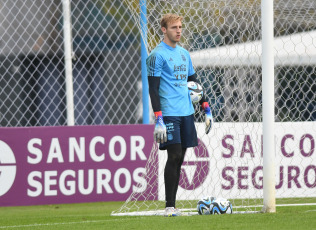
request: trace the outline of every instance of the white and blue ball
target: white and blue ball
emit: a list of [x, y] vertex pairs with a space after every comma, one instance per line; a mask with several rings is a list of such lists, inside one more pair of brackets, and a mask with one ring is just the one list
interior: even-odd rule
[[192, 103], [195, 104], [199, 102], [203, 96], [203, 89], [201, 85], [196, 82], [192, 81], [189, 81], [187, 84], [188, 88]]
[[210, 206], [210, 214], [232, 214], [233, 212], [233, 210], [232, 205], [230, 201], [224, 198], [218, 198], [214, 199]]
[[198, 201], [197, 206], [197, 210], [200, 215], [209, 215], [210, 213], [210, 206], [212, 202], [215, 198], [213, 197], [205, 197]]
[[206, 215], [227, 214], [231, 214], [233, 213], [233, 209], [232, 205], [230, 201], [224, 198], [207, 197], [198, 201], [197, 208], [198, 213], [201, 215]]

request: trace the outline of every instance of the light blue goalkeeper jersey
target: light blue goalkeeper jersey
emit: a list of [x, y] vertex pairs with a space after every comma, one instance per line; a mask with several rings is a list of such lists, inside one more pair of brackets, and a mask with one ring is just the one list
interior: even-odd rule
[[187, 116], [193, 114], [194, 110], [189, 93], [187, 85], [187, 78], [195, 73], [189, 53], [189, 52], [180, 46], [172, 47], [163, 42], [161, 42], [150, 54], [146, 60], [148, 77], [161, 77], [159, 92], [161, 108], [163, 116]]

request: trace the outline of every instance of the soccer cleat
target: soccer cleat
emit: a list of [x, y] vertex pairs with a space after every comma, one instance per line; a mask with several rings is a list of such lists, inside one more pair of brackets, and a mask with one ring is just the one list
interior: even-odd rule
[[177, 209], [173, 207], [167, 207], [165, 208], [165, 212], [164, 216], [167, 217], [181, 216], [182, 215], [179, 209]]

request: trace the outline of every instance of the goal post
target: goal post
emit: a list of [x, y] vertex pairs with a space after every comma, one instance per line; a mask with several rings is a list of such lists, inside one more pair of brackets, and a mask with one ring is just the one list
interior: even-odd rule
[[72, 54], [73, 50], [72, 52], [71, 21], [71, 16], [70, 1], [68, 0], [64, 0], [62, 1], [63, 9], [63, 33], [65, 56], [64, 58], [65, 66], [66, 91], [67, 111], [67, 125], [72, 127], [75, 123], [74, 112], [74, 100], [73, 85], [73, 81]]
[[[177, 13], [183, 16], [183, 35], [180, 45], [189, 51], [197, 75], [209, 100], [215, 120], [214, 128], [207, 136], [204, 131], [203, 113], [197, 105], [195, 109], [196, 126], [199, 142], [197, 147], [188, 149], [182, 166], [176, 206], [188, 214], [197, 214], [196, 207], [197, 201], [205, 196], [223, 197], [232, 201], [234, 213], [276, 212], [276, 198], [281, 200], [288, 199], [292, 202], [298, 202], [304, 197], [309, 197], [315, 204], [315, 195], [313, 190], [316, 186], [315, 138], [316, 134], [315, 93], [316, 34], [315, 29], [316, 7], [307, 1], [301, 2], [297, 0], [277, 1], [199, 0], [151, 1], [146, 2], [148, 27], [147, 34], [147, 54], [162, 41], [159, 21], [163, 13]], [[146, 167], [143, 182], [136, 185], [132, 193], [120, 209], [113, 211], [112, 215], [162, 215], [164, 207], [164, 184], [163, 173], [167, 155], [165, 151], [160, 151], [154, 142]], [[141, 30], [139, 1], [125, 1], [137, 26]], [[302, 12], [310, 12], [302, 17]]]
[[273, 33], [274, 29], [273, 24], [273, 0], [261, 1], [262, 15], [262, 79], [262, 101], [263, 113], [262, 117], [263, 121], [263, 199], [264, 199], [262, 212], [276, 212], [275, 203], [275, 149], [274, 138], [275, 134], [274, 117], [275, 100], [274, 99], [274, 38]]
[[147, 49], [147, 19], [146, 17], [147, 15], [146, 0], [141, 0], [139, 1], [140, 7], [140, 23], [141, 31], [140, 29], [141, 35], [141, 39], [140, 37], [141, 43], [141, 65], [142, 85], [142, 99], [143, 119], [143, 124], [149, 124], [149, 119], [150, 115], [149, 110], [149, 100], [148, 87], [148, 83], [146, 67]]

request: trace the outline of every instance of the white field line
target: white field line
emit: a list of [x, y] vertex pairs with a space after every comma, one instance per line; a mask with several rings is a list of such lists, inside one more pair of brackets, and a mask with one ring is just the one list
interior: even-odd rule
[[305, 203], [303, 204], [285, 204], [275, 205], [278, 206], [312, 206], [316, 205], [316, 203]]
[[307, 212], [316, 212], [316, 210], [306, 210], [308, 211], [304, 211]]

